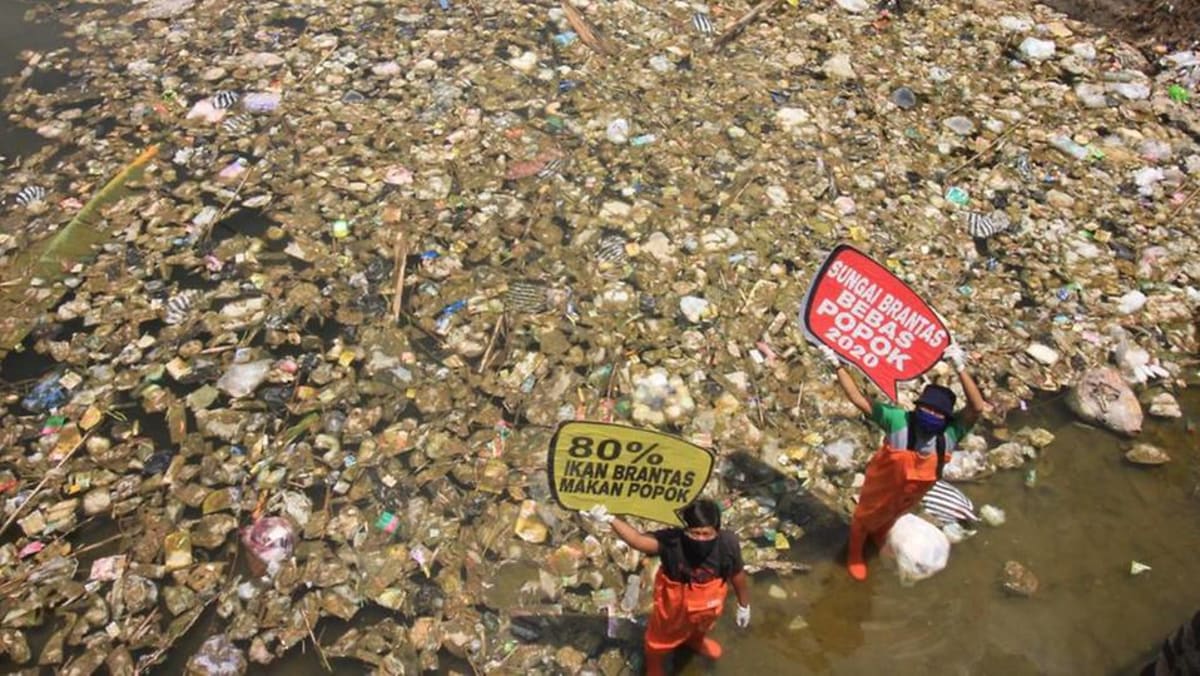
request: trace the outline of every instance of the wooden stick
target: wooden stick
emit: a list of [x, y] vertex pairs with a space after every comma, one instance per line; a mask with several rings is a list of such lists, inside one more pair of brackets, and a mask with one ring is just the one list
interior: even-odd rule
[[397, 240], [395, 248], [395, 258], [394, 267], [397, 271], [396, 283], [391, 307], [393, 324], [398, 323], [400, 318], [402, 305], [403, 292], [406, 275], [406, 265], [408, 254], [408, 248], [405, 237], [402, 234]]
[[215, 225], [219, 224], [234, 202], [240, 195], [242, 189], [250, 177], [254, 172], [256, 167], [249, 167], [236, 188], [232, 196], [227, 200], [210, 225], [205, 228], [205, 232], [200, 239], [201, 242], [206, 241], [211, 234], [212, 229]]
[[747, 357], [747, 360], [751, 362], [750, 367], [747, 372], [748, 382], [752, 389], [752, 395], [760, 428], [765, 430], [765, 415], [763, 409], [762, 392], [757, 380], [754, 370], [755, 365], [752, 360]]
[[763, 0], [746, 14], [737, 21], [719, 37], [714, 43], [714, 50], [719, 49], [738, 35], [761, 14], [778, 0]]
[[502, 313], [498, 318], [494, 329], [488, 343], [479, 366], [477, 373], [482, 374], [490, 358], [494, 345], [502, 326], [505, 322], [505, 315]]
[[338, 49], [336, 45], [329, 49], [315, 65], [298, 80], [291, 90], [294, 91], [301, 85], [307, 81], [335, 52]]
[[131, 635], [129, 642], [132, 643], [140, 640], [145, 633], [149, 630], [151, 621], [157, 617], [159, 613], [159, 609], [155, 608], [153, 612], [146, 616], [146, 617], [139, 625]]
[[125, 537], [125, 533], [117, 533], [117, 534], [95, 543], [88, 545], [73, 552], [74, 557], [87, 552], [96, 549], [113, 541]]
[[[169, 649], [173, 646], [174, 642], [187, 633], [195, 624], [204, 613], [205, 608], [220, 597], [221, 593], [215, 593], [200, 605], [196, 613], [182, 630], [176, 635], [168, 638], [167, 642], [161, 646], [153, 653], [138, 660], [139, 665], [144, 663], [148, 666], [154, 665], [163, 655]], [[144, 672], [141, 666], [135, 666], [134, 674], [137, 676]]]
[[0, 528], [0, 535], [2, 535], [21, 513], [38, 495], [52, 474], [54, 474], [66, 464], [66, 463], [84, 443], [91, 433], [91, 431], [89, 431], [81, 436], [79, 440], [57, 464], [54, 468], [45, 472], [42, 478], [25, 501], [21, 503], [5, 523]]
[[584, 17], [574, 7], [570, 5], [568, 0], [560, 0], [560, 4], [570, 24], [583, 43], [599, 55], [607, 55], [612, 52], [601, 39], [597, 37]]
[[1171, 214], [1171, 218], [1173, 218], [1179, 214], [1200, 192], [1200, 186], [1196, 186], [1198, 187], [1190, 193], [1185, 199]]
[[998, 136], [984, 149], [946, 173], [943, 180], [948, 178], [962, 169], [970, 165], [984, 155], [990, 152], [1002, 141], [1023, 125], [1026, 120], [1022, 120], [1017, 122], [1007, 130]]
[[613, 385], [624, 357], [624, 351], [623, 347], [618, 351], [613, 363], [612, 369], [607, 380], [605, 399], [611, 399], [612, 397]]
[[469, 0], [469, 3], [475, 16], [476, 22], [478, 24], [482, 24], [483, 20], [481, 12], [475, 0]]
[[334, 673], [321, 646], [314, 633], [310, 622], [308, 618], [306, 610], [302, 610], [301, 614], [305, 622], [306, 628], [316, 650], [321, 663], [326, 672]]

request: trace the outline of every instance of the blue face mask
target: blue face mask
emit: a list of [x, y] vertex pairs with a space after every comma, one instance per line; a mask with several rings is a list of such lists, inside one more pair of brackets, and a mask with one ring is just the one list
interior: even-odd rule
[[937, 414], [918, 408], [915, 412], [915, 421], [916, 425], [921, 432], [928, 434], [937, 434], [942, 432], [946, 427], [947, 423], [945, 419]]

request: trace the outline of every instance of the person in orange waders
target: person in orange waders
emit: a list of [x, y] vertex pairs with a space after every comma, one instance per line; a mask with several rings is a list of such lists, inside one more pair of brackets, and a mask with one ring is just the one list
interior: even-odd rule
[[720, 509], [714, 501], [700, 498], [679, 512], [686, 527], [661, 529], [648, 534], [640, 531], [621, 519], [609, 514], [606, 507], [598, 505], [582, 513], [595, 521], [610, 524], [615, 534], [634, 549], [649, 555], [659, 555], [661, 562], [654, 583], [654, 605], [645, 636], [646, 676], [660, 676], [664, 673], [663, 660], [671, 651], [683, 644], [705, 657], [715, 660], [723, 654], [720, 644], [706, 636], [722, 613], [729, 584], [733, 587], [738, 603], [736, 623], [740, 629], [748, 626], [750, 619], [749, 592], [737, 534], [720, 528]]
[[975, 382], [965, 369], [966, 354], [959, 345], [951, 343], [942, 357], [954, 365], [967, 399], [967, 407], [960, 413], [954, 414], [955, 394], [948, 388], [931, 384], [924, 389], [912, 411], [867, 399], [833, 350], [824, 345], [818, 346], [824, 358], [834, 366], [840, 386], [853, 404], [884, 430], [885, 436], [880, 447], [868, 464], [859, 500], [852, 518], [848, 547], [847, 565], [850, 575], [857, 580], [865, 580], [868, 573], [863, 550], [868, 536], [881, 546], [895, 521], [915, 505], [941, 476], [944, 466], [957, 443], [966, 436], [987, 406]]

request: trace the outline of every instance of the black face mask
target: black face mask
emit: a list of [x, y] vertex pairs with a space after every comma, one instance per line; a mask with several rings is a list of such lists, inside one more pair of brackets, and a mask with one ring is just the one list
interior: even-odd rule
[[684, 534], [681, 541], [684, 555], [688, 563], [693, 566], [697, 566], [704, 563], [717, 544], [717, 537], [710, 540], [696, 540]]

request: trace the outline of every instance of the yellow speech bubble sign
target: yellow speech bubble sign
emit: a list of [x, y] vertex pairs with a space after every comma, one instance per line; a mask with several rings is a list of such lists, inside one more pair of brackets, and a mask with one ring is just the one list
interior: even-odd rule
[[706, 449], [668, 434], [614, 424], [578, 421], [569, 421], [560, 425], [550, 443], [548, 464], [552, 495], [562, 507], [572, 510], [586, 510], [598, 504], [606, 506], [612, 514], [633, 515], [676, 526], [684, 525], [676, 512], [696, 499], [710, 477], [714, 462], [714, 455]]

